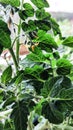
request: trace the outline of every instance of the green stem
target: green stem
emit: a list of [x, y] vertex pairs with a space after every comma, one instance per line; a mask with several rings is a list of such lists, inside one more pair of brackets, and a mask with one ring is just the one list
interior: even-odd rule
[[16, 70], [17, 73], [18, 70], [18, 65], [14, 52], [12, 48], [9, 49], [11, 55], [13, 59]]
[[[20, 42], [19, 38], [18, 38], [16, 44], [16, 57], [18, 64], [19, 62], [19, 52]], [[22, 24], [21, 19], [20, 17], [18, 28], [18, 36], [20, 35], [21, 29], [21, 22]], [[22, 0], [20, 9], [22, 10], [23, 6], [23, 1], [25, 0]]]
[[19, 36], [15, 37], [15, 38], [12, 44], [12, 49], [14, 45], [17, 40], [20, 36]]
[[46, 101], [57, 101], [55, 100], [62, 101], [72, 101], [73, 99], [69, 98], [51, 98], [49, 95], [46, 99], [48, 100]]
[[50, 63], [52, 70], [52, 74], [54, 79], [54, 70], [52, 64], [52, 60], [50, 58]]
[[[16, 57], [18, 64], [19, 62], [19, 50], [20, 42], [18, 37], [16, 44]], [[19, 36], [21, 29], [21, 20], [20, 18], [18, 29], [18, 36]]]

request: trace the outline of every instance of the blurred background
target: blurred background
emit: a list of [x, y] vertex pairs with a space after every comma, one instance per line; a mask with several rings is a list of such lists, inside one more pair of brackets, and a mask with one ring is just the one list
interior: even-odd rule
[[73, 0], [46, 0], [49, 2], [50, 6], [50, 8], [48, 8], [48, 11], [50, 11], [53, 17], [56, 18], [60, 26], [60, 28], [64, 37], [65, 36], [73, 35]]

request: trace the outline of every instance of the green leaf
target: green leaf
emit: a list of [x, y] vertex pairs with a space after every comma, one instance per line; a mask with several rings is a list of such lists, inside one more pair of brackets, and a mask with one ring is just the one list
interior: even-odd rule
[[37, 36], [38, 34], [39, 37], [43, 37], [46, 33], [46, 31], [42, 30], [38, 30]]
[[36, 26], [33, 20], [29, 20], [27, 25], [24, 21], [22, 24], [22, 28], [25, 32], [26, 31], [30, 32], [36, 30]]
[[57, 76], [59, 77], [56, 77], [52, 78], [52, 77], [47, 80], [44, 84], [42, 89], [41, 90], [41, 95], [45, 97], [46, 99], [48, 95], [49, 97], [49, 93], [50, 95], [52, 88], [53, 90], [53, 87], [57, 81], [58, 80], [62, 77]]
[[34, 15], [34, 10], [25, 10], [25, 13], [27, 17], [33, 17]]
[[62, 89], [58, 95], [59, 97], [65, 100], [73, 100], [73, 88], [67, 89], [63, 88], [65, 89]]
[[[24, 71], [25, 80], [26, 79], [30, 78], [28, 79], [34, 79], [35, 80], [40, 79], [40, 74], [43, 70], [43, 67], [38, 65], [34, 65], [34, 66], [30, 68], [31, 67], [26, 67]], [[33, 80], [33, 82], [34, 82], [34, 81]]]
[[44, 60], [46, 60], [45, 56], [43, 55], [45, 54], [43, 54], [41, 49], [37, 47], [35, 47], [33, 52], [28, 55], [27, 56], [28, 59], [34, 62], [38, 62], [40, 63], [47, 62]]
[[24, 10], [20, 10], [19, 13], [20, 18], [23, 20], [27, 19], [29, 17], [26, 15], [26, 11]]
[[10, 35], [2, 30], [0, 30], [0, 43], [3, 47], [8, 48], [12, 47], [11, 46], [11, 42]]
[[7, 25], [4, 21], [0, 20], [0, 43], [1, 47], [10, 48], [11, 47], [11, 43], [10, 34], [11, 34], [9, 29], [8, 29]]
[[57, 60], [61, 57], [60, 56], [58, 51], [54, 51], [56, 52], [53, 52], [53, 55], [56, 60]]
[[51, 25], [49, 21], [45, 20], [35, 20], [35, 24], [38, 28], [38, 29], [42, 30], [47, 31], [51, 29]]
[[53, 85], [51, 90], [49, 94], [50, 97], [57, 97], [58, 93], [61, 91], [62, 87], [61, 83], [63, 82], [63, 77], [59, 77], [56, 81], [54, 85]]
[[40, 34], [39, 30], [40, 31], [39, 29], [37, 36], [38, 35], [36, 39], [34, 39], [34, 42], [38, 42], [40, 44], [38, 45], [42, 50], [46, 50], [47, 51], [46, 47], [47, 48], [52, 48], [50, 49], [54, 48], [57, 49], [57, 45], [53, 37], [49, 34], [42, 31], [41, 30], [42, 33], [43, 34], [39, 35]]
[[11, 114], [11, 118], [14, 120], [15, 130], [27, 130], [27, 125], [28, 117], [29, 113], [28, 108], [24, 101], [22, 101], [24, 100], [20, 101], [14, 105], [13, 110]]
[[0, 30], [2, 30], [7, 33], [10, 34], [11, 34], [10, 30], [9, 30], [7, 25], [4, 21], [0, 19]]
[[69, 47], [73, 47], [73, 36], [69, 36], [69, 37], [65, 39], [62, 43], [64, 45]]
[[45, 117], [45, 118], [49, 120], [49, 122], [55, 124], [59, 124], [63, 122], [63, 117], [62, 113], [55, 108], [53, 104], [54, 103], [48, 103], [47, 101], [43, 103], [42, 106], [42, 113]]
[[28, 9], [30, 10], [20, 10], [19, 13], [20, 18], [23, 20], [27, 19], [29, 17], [33, 17], [34, 15], [34, 10], [32, 10]]
[[33, 20], [29, 20], [28, 23], [28, 31], [32, 31], [36, 30], [36, 26]]
[[45, 0], [31, 0], [32, 3], [39, 8], [49, 7], [49, 3]]
[[39, 62], [43, 62], [44, 61], [44, 57], [40, 57], [42, 58], [40, 59], [39, 55], [37, 55], [33, 53], [32, 52], [29, 56], [28, 54], [28, 59], [32, 60], [30, 61]]
[[8, 66], [4, 71], [2, 74], [1, 78], [1, 82], [5, 84], [6, 84], [11, 80], [12, 74], [12, 67], [10, 66]]
[[62, 37], [62, 35], [58, 24], [55, 19], [51, 18], [50, 17], [51, 28], [53, 29], [54, 35], [58, 35], [58, 33], [61, 39]]
[[39, 74], [43, 71], [43, 67], [38, 65], [34, 65], [34, 66], [30, 68], [30, 67], [25, 68], [24, 72], [28, 74], [33, 74], [35, 76], [39, 77]]
[[23, 6], [25, 10], [20, 10], [19, 13], [20, 18], [23, 20], [27, 19], [29, 17], [33, 17], [34, 15], [34, 10], [32, 6], [28, 3], [24, 3], [26, 4], [23, 4]]
[[[54, 102], [54, 105], [56, 109], [57, 109], [62, 113], [63, 113], [65, 119], [69, 117], [71, 117], [71, 113], [73, 110], [73, 98], [71, 101], [69, 97], [69, 100], [66, 100], [66, 97], [64, 101], [62, 97], [62, 100], [58, 100]], [[66, 96], [67, 96], [67, 95], [66, 94]]]
[[[49, 94], [50, 97], [53, 97], [60, 98], [59, 93], [60, 95], [60, 93], [63, 89], [68, 90], [66, 89], [72, 88], [72, 84], [70, 79], [66, 77], [58, 76], [54, 78], [53, 77], [50, 81], [50, 85], [48, 82], [48, 90], [50, 90], [48, 94]], [[46, 86], [45, 85], [45, 87], [46, 87]]]
[[72, 87], [72, 83], [70, 79], [71, 78], [69, 78], [65, 76], [63, 78], [62, 84], [61, 82], [62, 88], [64, 88], [68, 89]]
[[12, 6], [16, 7], [20, 6], [20, 0], [11, 0], [13, 1], [9, 0], [0, 0], [0, 3], [3, 3], [8, 5], [9, 4]]
[[31, 4], [27, 3], [24, 3], [23, 6], [25, 9], [25, 10], [29, 11], [28, 10], [34, 11], [33, 6], [32, 8]]
[[23, 31], [29, 31], [28, 28], [28, 24], [24, 22], [23, 21], [22, 26]]
[[[50, 47], [57, 48], [57, 45], [54, 39], [50, 34], [46, 33], [44, 33], [44, 36], [43, 33], [40, 37], [38, 34], [38, 38], [36, 40], [39, 42], [46, 43], [44, 44], [49, 44]], [[39, 35], [39, 30], [38, 33]], [[43, 37], [41, 36], [43, 35]]]
[[[69, 79], [66, 77], [55, 77], [54, 79], [50, 80], [50, 85], [49, 82], [47, 87], [48, 89], [48, 95], [51, 97], [61, 98], [60, 94], [64, 89], [67, 90], [70, 88], [71, 89], [72, 89], [72, 85], [70, 79]], [[46, 86], [45, 85], [43, 89], [45, 89]], [[61, 99], [66, 100], [64, 98]], [[45, 94], [44, 91], [43, 94]], [[69, 81], [64, 81], [67, 80]], [[51, 86], [51, 87], [50, 88], [50, 86]], [[65, 94], [65, 93], [64, 92], [64, 94]]]
[[57, 74], [62, 75], [66, 75], [70, 74], [70, 73], [72, 66], [72, 65], [69, 60], [68, 60], [64, 58], [58, 60], [56, 66], [57, 64]]
[[56, 71], [58, 75], [66, 75], [70, 74], [71, 68], [63, 67], [58, 67]]
[[53, 76], [52, 73], [52, 68], [44, 68], [44, 69], [40, 74], [40, 78], [44, 80], [49, 80], [47, 79]]
[[[55, 108], [57, 109], [64, 114], [64, 113], [67, 114], [66, 113], [68, 110], [68, 101], [62, 100], [56, 100], [54, 103]], [[65, 116], [65, 115], [64, 115], [64, 116]]]
[[46, 13], [44, 9], [37, 9], [36, 12], [36, 18], [39, 18], [37, 19], [42, 20], [50, 17], [51, 16], [47, 11]]
[[15, 85], [17, 86], [22, 82], [23, 78], [23, 73], [21, 74], [17, 77], [15, 81]]
[[57, 61], [57, 66], [59, 67], [63, 67], [66, 66], [64, 67], [69, 66], [71, 67], [72, 65], [69, 60], [65, 59], [66, 58], [62, 58]]
[[58, 100], [54, 102], [54, 106], [57, 107], [55, 108], [62, 112], [65, 117], [67, 116], [66, 113], [73, 111], [73, 100]]
[[47, 80], [46, 81], [44, 84], [42, 89], [41, 90], [41, 95], [45, 97], [46, 99], [48, 96], [53, 97], [59, 97], [58, 94], [59, 94], [61, 90], [65, 88], [66, 89], [72, 88], [72, 84], [70, 79], [68, 77], [64, 77], [58, 76], [56, 77], [52, 78], [54, 77], [52, 77]]
[[41, 92], [42, 87], [43, 88], [44, 81], [38, 78], [39, 79], [35, 78], [33, 79], [30, 74], [31, 79], [32, 78], [29, 82], [29, 84], [33, 86], [37, 94], [40, 94]]

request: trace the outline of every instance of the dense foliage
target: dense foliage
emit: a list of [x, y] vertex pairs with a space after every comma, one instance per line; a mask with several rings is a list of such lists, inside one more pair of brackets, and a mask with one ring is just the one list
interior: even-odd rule
[[[16, 74], [13, 70], [11, 65], [8, 65], [8, 66], [3, 72], [0, 79], [0, 111], [1, 109], [0, 116], [0, 129], [3, 130], [36, 130], [35, 127], [36, 126], [41, 122], [43, 118], [47, 120], [48, 120], [48, 124], [44, 127], [40, 129], [38, 126], [38, 130], [62, 130], [62, 128], [65, 130], [72, 130], [73, 128], [73, 85], [72, 81], [73, 71], [72, 63], [70, 60], [69, 55], [63, 55], [65, 54], [60, 51], [65, 46], [73, 48], [73, 37], [71, 36], [67, 38], [63, 38], [60, 31], [59, 26], [56, 21], [52, 17], [46, 10], [49, 6], [48, 2], [45, 0], [30, 0], [30, 3], [24, 3], [17, 0], [9, 1], [11, 0], [0, 0], [1, 4], [6, 8], [10, 3], [11, 10], [15, 12], [12, 12], [14, 16], [14, 14], [17, 10], [20, 20], [18, 26], [18, 39], [15, 37], [13, 44], [10, 37], [11, 33], [11, 32], [8, 27], [6, 22], [1, 17], [0, 22], [0, 54], [2, 53], [3, 49], [8, 48], [12, 56], [14, 63], [16, 71]], [[19, 60], [19, 46], [20, 48], [19, 39], [20, 32], [21, 28], [24, 32], [24, 36], [28, 37], [28, 39], [27, 44], [31, 44], [29, 49], [30, 53], [23, 60]], [[13, 47], [15, 41], [16, 47], [16, 55], [14, 52]], [[56, 42], [55, 38], [57, 35], [59, 38]]]

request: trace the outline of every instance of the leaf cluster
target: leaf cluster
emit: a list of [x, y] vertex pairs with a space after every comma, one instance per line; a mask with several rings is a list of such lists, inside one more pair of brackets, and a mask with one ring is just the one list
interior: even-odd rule
[[[60, 47], [56, 41], [55, 40], [55, 36], [59, 34], [59, 38], [61, 41], [61, 46], [64, 46], [73, 47], [73, 37], [71, 36], [65, 39], [62, 39], [62, 37], [60, 29], [58, 24], [47, 11], [44, 9], [50, 6], [46, 0], [30, 0], [33, 4], [27, 3], [22, 4], [22, 8], [20, 8], [20, 1], [12, 0], [14, 1], [6, 0], [0, 0], [0, 2], [9, 5], [9, 4], [15, 8], [18, 8], [18, 14], [20, 18], [21, 22], [19, 26], [22, 29], [29, 40], [27, 43], [30, 44], [29, 52], [30, 52], [24, 59], [19, 61], [19, 64], [18, 62], [15, 54], [12, 47], [12, 42], [10, 36], [11, 33], [7, 25], [4, 21], [0, 19], [0, 55], [5, 47], [6, 48], [11, 52], [16, 68], [16, 72], [15, 74], [11, 65], [10, 65], [4, 70], [1, 76], [0, 81], [0, 101], [1, 105], [0, 107], [1, 111], [10, 110], [11, 108], [12, 112], [8, 114], [5, 120], [5, 124], [0, 123], [0, 129], [3, 130], [27, 130], [27, 126], [29, 125], [29, 120], [28, 116], [30, 115], [31, 120], [31, 124], [33, 124], [34, 120], [34, 114], [32, 118], [31, 114], [34, 110], [35, 115], [38, 115], [38, 117], [42, 116], [47, 119], [50, 124], [55, 124], [58, 129], [59, 124], [66, 122], [66, 124], [68, 119], [73, 121], [72, 117], [73, 107], [73, 83], [71, 79], [72, 69], [72, 63], [68, 57], [66, 58], [62, 56], [61, 55], [58, 48]], [[30, 19], [33, 18], [33, 20]], [[5, 117], [5, 115], [2, 116]]]

